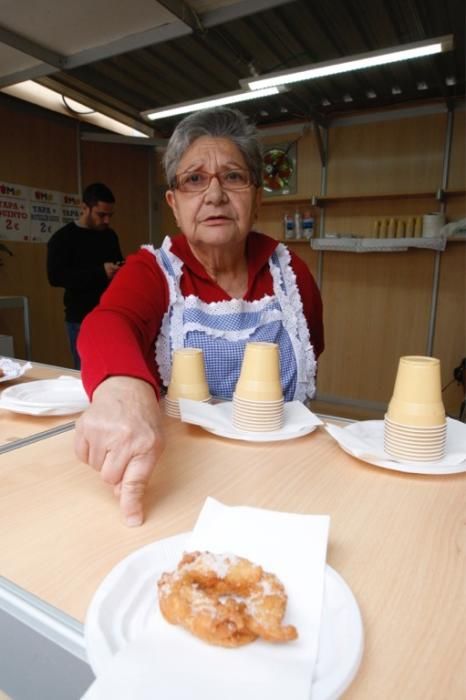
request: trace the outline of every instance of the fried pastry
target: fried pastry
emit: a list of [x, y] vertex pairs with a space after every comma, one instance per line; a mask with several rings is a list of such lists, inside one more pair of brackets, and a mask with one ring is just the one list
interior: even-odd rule
[[228, 554], [215, 554], [208, 552], [185, 553], [175, 572], [163, 573], [158, 583], [159, 605], [164, 618], [172, 624], [180, 625], [206, 642], [226, 647], [236, 647], [252, 642], [258, 638], [273, 642], [281, 642], [295, 640], [298, 635], [295, 627], [282, 625], [287, 603], [287, 596], [284, 586], [275, 575], [264, 571], [261, 567], [244, 558]]

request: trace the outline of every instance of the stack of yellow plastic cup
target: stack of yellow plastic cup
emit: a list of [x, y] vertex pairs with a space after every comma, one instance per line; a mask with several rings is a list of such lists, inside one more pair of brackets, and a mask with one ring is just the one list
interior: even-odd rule
[[173, 355], [171, 376], [165, 399], [165, 411], [169, 416], [179, 418], [180, 416], [178, 399], [183, 398], [205, 402], [209, 402], [211, 398], [206, 377], [203, 353], [202, 349], [194, 348], [184, 348], [174, 351]]
[[233, 424], [235, 428], [249, 432], [265, 432], [278, 430], [283, 427], [284, 404], [283, 393], [280, 378], [280, 359], [278, 345], [274, 343], [258, 342], [250, 342], [246, 346], [239, 379], [236, 385], [233, 400]]
[[442, 400], [440, 366], [440, 361], [436, 358], [420, 356], [406, 356], [400, 358], [393, 394], [384, 420], [384, 448], [386, 453], [399, 460], [426, 462], [438, 461], [443, 458], [445, 451], [447, 429], [444, 404]]

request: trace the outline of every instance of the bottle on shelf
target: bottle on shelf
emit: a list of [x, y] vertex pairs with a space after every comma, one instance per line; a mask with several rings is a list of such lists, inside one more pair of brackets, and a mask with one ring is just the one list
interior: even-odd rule
[[314, 233], [314, 217], [312, 217], [310, 210], [305, 210], [303, 215], [302, 222], [302, 235], [305, 240], [309, 240], [313, 237]]
[[302, 218], [299, 209], [296, 209], [294, 215], [295, 239], [302, 239], [303, 235]]
[[295, 239], [295, 222], [293, 216], [290, 215], [289, 212], [285, 212], [283, 221], [284, 229], [284, 237], [286, 240]]

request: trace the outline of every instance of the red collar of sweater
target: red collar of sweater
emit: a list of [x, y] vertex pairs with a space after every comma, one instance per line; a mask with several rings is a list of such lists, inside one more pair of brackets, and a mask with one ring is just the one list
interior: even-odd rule
[[[278, 241], [266, 235], [253, 231], [248, 234], [246, 241], [246, 255], [248, 263], [248, 267], [249, 279], [253, 279], [268, 261], [270, 257], [278, 245]], [[184, 265], [189, 268], [192, 273], [205, 280], [210, 281], [210, 278], [202, 265], [194, 255], [184, 234], [178, 234], [172, 238], [171, 252], [181, 259]]]

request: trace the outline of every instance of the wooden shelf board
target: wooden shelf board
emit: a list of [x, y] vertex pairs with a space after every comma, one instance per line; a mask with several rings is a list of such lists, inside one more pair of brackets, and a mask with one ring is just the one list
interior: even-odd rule
[[264, 196], [262, 199], [261, 206], [277, 205], [300, 204], [305, 205], [310, 208], [312, 208], [311, 200], [311, 196], [307, 197], [284, 196], [282, 197], [268, 197]]
[[464, 196], [466, 195], [466, 191], [465, 189], [453, 190], [448, 190], [448, 189], [444, 191], [444, 195], [451, 197], [460, 196]]
[[379, 193], [350, 194], [338, 195], [329, 195], [317, 196], [317, 204], [321, 203], [330, 203], [334, 202], [366, 200], [383, 199], [393, 200], [398, 199], [408, 199], [423, 198], [436, 199], [436, 192], [430, 192]]

